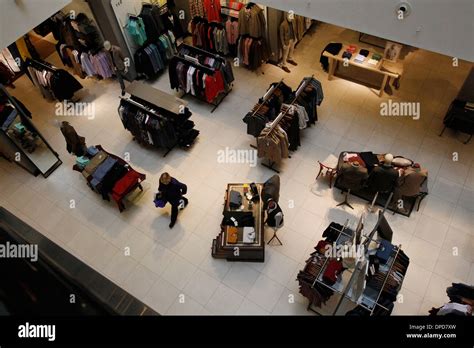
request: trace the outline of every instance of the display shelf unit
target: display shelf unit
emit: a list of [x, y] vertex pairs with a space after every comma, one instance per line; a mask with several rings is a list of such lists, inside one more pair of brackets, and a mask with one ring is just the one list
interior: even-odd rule
[[[224, 207], [223, 212], [235, 211], [236, 212], [251, 212], [255, 220], [255, 239], [253, 243], [246, 243], [243, 238], [243, 227], [238, 227], [238, 240], [234, 243], [229, 242], [228, 235], [231, 227], [220, 224], [221, 231], [217, 237], [212, 242], [212, 257], [229, 261], [260, 262], [264, 262], [265, 258], [264, 223], [264, 215], [263, 204], [260, 199], [252, 203], [245, 197], [244, 186], [243, 182], [228, 184], [225, 196]], [[242, 206], [237, 209], [230, 209], [230, 191], [237, 191], [242, 195], [243, 199]], [[263, 184], [256, 184], [259, 194], [262, 192]]]

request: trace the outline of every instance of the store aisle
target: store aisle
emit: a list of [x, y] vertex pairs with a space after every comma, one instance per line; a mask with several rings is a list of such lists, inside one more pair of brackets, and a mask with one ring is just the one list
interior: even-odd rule
[[[295, 50], [296, 66], [289, 75], [274, 65], [265, 65], [263, 76], [239, 67], [234, 68], [236, 80], [234, 89], [212, 115], [208, 105], [187, 97], [200, 136], [189, 151], [175, 149], [164, 159], [159, 152], [138, 146], [123, 127], [117, 114], [119, 83], [109, 81], [81, 80], [84, 87], [83, 101], [94, 102], [96, 118], [67, 118], [89, 145], [101, 144], [106, 150], [121, 156], [130, 155], [130, 162], [135, 169], [146, 174], [145, 189], [121, 215], [112, 203], [104, 201], [87, 187], [81, 175], [71, 169], [75, 159], [68, 153], [57, 124], [65, 118], [55, 116], [54, 103], [45, 102], [25, 76], [15, 84], [19, 87], [11, 92], [33, 111], [33, 120], [64, 162], [48, 179], [36, 178], [0, 158], [0, 203], [46, 236], [162, 314], [306, 314], [306, 300], [298, 292], [296, 275], [330, 221], [356, 220], [367, 204], [353, 197], [355, 211], [335, 207], [342, 199], [340, 192], [328, 188], [323, 179], [315, 183], [317, 160], [326, 161], [344, 150], [355, 149], [406, 155], [429, 169], [429, 195], [410, 218], [387, 215], [394, 232], [394, 242], [401, 245], [412, 261], [394, 314], [426, 314], [429, 307], [444, 304], [446, 286], [455, 281], [474, 284], [474, 233], [472, 227], [474, 200], [474, 141], [464, 146], [448, 129], [442, 138], [438, 137], [445, 111], [470, 69], [464, 63], [453, 73], [450, 58], [421, 50], [411, 52], [405, 59], [405, 73], [399, 89], [392, 99], [422, 101], [420, 120], [383, 118], [379, 114], [380, 102], [389, 98], [379, 98], [366, 87], [341, 79], [328, 80], [319, 63], [319, 55], [326, 44], [332, 40], [357, 42], [358, 33], [323, 23], [312, 36], [307, 35]], [[284, 245], [267, 247], [265, 263], [232, 263], [211, 258], [211, 243], [219, 231], [224, 190], [228, 182], [263, 182], [275, 173], [260, 165], [252, 169], [245, 165], [217, 164], [217, 151], [224, 148], [247, 149], [255, 141], [246, 132], [242, 119], [272, 82], [285, 78], [285, 83], [295, 88], [303, 77], [313, 75], [323, 83], [325, 98], [318, 112], [319, 123], [303, 132], [302, 146], [284, 165], [281, 175], [282, 184], [281, 205], [285, 213], [285, 227], [278, 233]], [[169, 230], [169, 209], [155, 209], [152, 202], [160, 174], [165, 171], [188, 185], [190, 204], [180, 215], [175, 229]], [[152, 85], [172, 94], [166, 72]], [[450, 257], [454, 247], [459, 247], [459, 257]], [[48, 61], [60, 66], [59, 59], [53, 55]], [[453, 152], [458, 152], [460, 161], [453, 163]], [[124, 256], [124, 248], [130, 248], [130, 256]], [[368, 222], [375, 223], [373, 214]], [[70, 208], [72, 199], [76, 208]]]

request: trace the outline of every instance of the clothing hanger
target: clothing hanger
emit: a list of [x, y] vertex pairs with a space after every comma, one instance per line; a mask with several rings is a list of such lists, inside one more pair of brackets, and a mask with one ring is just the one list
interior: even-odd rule
[[219, 55], [218, 54], [214, 54], [210, 52], [203, 50], [194, 46], [191, 46], [184, 43], [182, 43], [179, 47], [179, 49], [184, 48], [188, 49], [189, 51], [193, 51], [196, 53], [198, 53], [218, 60], [222, 62], [225, 62], [225, 59]]
[[180, 61], [193, 66], [201, 70], [203, 70], [209, 75], [213, 76], [215, 72], [216, 71], [211, 68], [203, 65], [199, 63], [196, 63], [183, 57], [179, 56], [174, 56], [174, 58], [180, 60]]

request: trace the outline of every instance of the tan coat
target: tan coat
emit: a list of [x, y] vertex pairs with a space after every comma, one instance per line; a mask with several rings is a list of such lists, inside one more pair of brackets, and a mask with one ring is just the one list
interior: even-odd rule
[[254, 38], [260, 38], [265, 37], [266, 23], [263, 11], [258, 5], [254, 5], [251, 9], [242, 8], [239, 13], [239, 35], [248, 35]]
[[[291, 23], [285, 18], [281, 24], [280, 25], [280, 40], [282, 45], [284, 46], [288, 46], [290, 42], [290, 40], [294, 40], [295, 42], [297, 40], [296, 35], [297, 35], [296, 30], [296, 26], [294, 21]], [[290, 30], [290, 25], [294, 26], [293, 27], [293, 32], [294, 36], [292, 38]]]

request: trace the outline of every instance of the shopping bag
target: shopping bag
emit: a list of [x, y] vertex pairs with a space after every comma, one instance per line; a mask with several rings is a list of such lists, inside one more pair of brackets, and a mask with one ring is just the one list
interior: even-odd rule
[[155, 196], [154, 203], [156, 208], [164, 208], [167, 202], [165, 199], [163, 199], [160, 193], [157, 193]]

